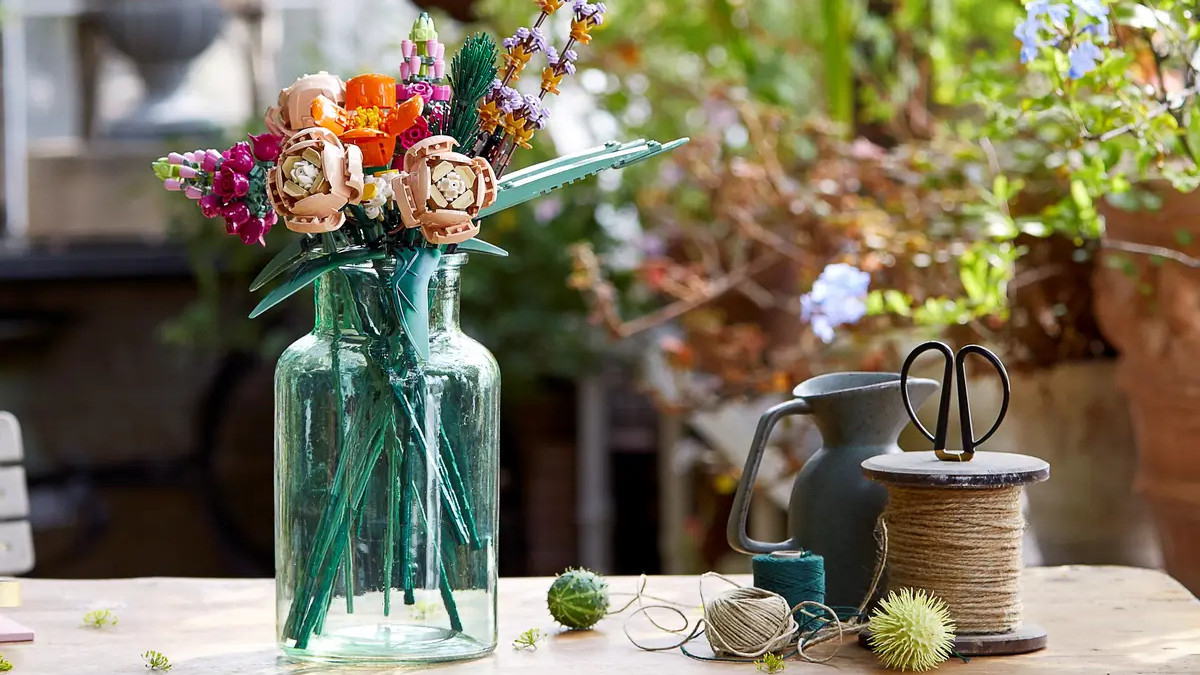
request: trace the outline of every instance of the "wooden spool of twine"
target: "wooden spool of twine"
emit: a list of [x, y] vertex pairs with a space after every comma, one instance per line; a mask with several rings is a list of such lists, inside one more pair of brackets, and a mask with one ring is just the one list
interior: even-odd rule
[[1045, 630], [1022, 622], [1020, 582], [1024, 520], [1020, 507], [1021, 485], [1048, 479], [1050, 466], [1043, 460], [1019, 454], [980, 452], [969, 462], [942, 462], [932, 451], [881, 455], [862, 462], [864, 475], [887, 485], [889, 497], [883, 516], [887, 529], [887, 572], [889, 589], [908, 587], [926, 590], [946, 602], [957, 627], [955, 650], [962, 654], [1012, 654], [1040, 649], [1047, 643]]

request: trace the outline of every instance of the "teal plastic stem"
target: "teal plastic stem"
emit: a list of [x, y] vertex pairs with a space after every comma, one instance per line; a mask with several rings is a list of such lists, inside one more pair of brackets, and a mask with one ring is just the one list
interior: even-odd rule
[[[448, 615], [451, 629], [458, 632], [462, 632], [462, 624], [446, 571], [444, 555], [439, 555], [438, 565], [439, 579], [439, 591]], [[429, 524], [424, 512], [424, 508], [417, 499], [416, 506], [422, 525], [428, 530]]]
[[353, 472], [355, 495], [351, 500], [352, 509], [358, 504], [366, 487], [366, 470], [378, 457], [382, 450], [383, 440], [381, 433], [383, 424], [377, 423], [371, 426], [369, 437], [372, 452], [362, 454], [367, 461], [353, 463], [357, 466], [347, 468], [348, 462], [340, 462], [332, 484], [336, 486], [327, 499], [316, 538], [317, 544], [309, 561], [308, 572], [293, 600], [293, 605], [284, 633], [291, 635], [299, 648], [305, 648], [315, 622], [315, 608], [319, 608], [332, 587], [344, 548], [333, 545], [334, 534], [340, 532], [346, 513], [340, 487], [346, 471]]
[[470, 504], [471, 501], [458, 467], [458, 463], [452, 446], [443, 426], [439, 425], [440, 447], [450, 480], [452, 492], [460, 496], [462, 515], [468, 530], [468, 544], [474, 549], [478, 550], [482, 546], [472, 508]]
[[[340, 362], [340, 339], [335, 337], [331, 345], [331, 368], [333, 376], [334, 392], [333, 397], [336, 421], [335, 445], [339, 464], [346, 462], [348, 446], [345, 442], [345, 424], [344, 403], [342, 387], [342, 374]], [[345, 547], [343, 571], [344, 582], [346, 589], [346, 611], [352, 614], [354, 597], [352, 541], [353, 529], [352, 518], [347, 518], [345, 530]], [[338, 301], [335, 320], [340, 326], [343, 309], [342, 303]], [[327, 246], [333, 246], [332, 235], [326, 235]], [[335, 271], [340, 284], [344, 282], [343, 276], [339, 271]], [[344, 485], [341, 491], [344, 498], [349, 492]], [[343, 508], [348, 510], [348, 502], [343, 504]], [[350, 479], [346, 476], [347, 486]]]
[[383, 616], [390, 616], [391, 602], [391, 593], [393, 582], [393, 568], [395, 556], [396, 540], [396, 528], [399, 517], [399, 502], [402, 496], [395, 494], [399, 477], [399, 469], [398, 464], [400, 460], [397, 444], [395, 425], [393, 421], [391, 432], [386, 435], [387, 458], [388, 464], [388, 482], [386, 491], [388, 503], [386, 534], [387, 541], [384, 564]]
[[[416, 430], [415, 437], [427, 459], [428, 464], [433, 466], [437, 474], [440, 488], [439, 493], [444, 507], [450, 516], [450, 520], [454, 527], [454, 535], [460, 543], [465, 544], [470, 541], [468, 532], [457, 497], [449, 479], [449, 472], [441, 455], [436, 449], [430, 448], [425, 438], [422, 425], [413, 425]], [[402, 390], [394, 386], [393, 388], [405, 412], [414, 422], [419, 419], [407, 397]]]
[[[340, 563], [342, 547], [334, 547], [330, 553], [332, 558], [325, 568], [321, 584], [314, 596], [305, 618], [296, 637], [296, 648], [304, 649], [321, 614], [320, 608], [328, 606], [335, 579], [334, 571]], [[384, 443], [381, 437], [373, 446], [369, 459], [363, 469], [356, 473], [357, 481], [351, 502], [354, 509], [359, 507], [369, 482], [370, 468], [374, 466], [381, 456]], [[336, 527], [340, 528], [343, 517], [336, 517]], [[337, 516], [345, 516], [344, 512]]]
[[410, 606], [415, 604], [413, 564], [410, 544], [412, 540], [413, 506], [412, 482], [413, 478], [413, 453], [405, 452], [403, 459], [401, 469], [402, 491], [399, 506], [402, 510], [403, 515], [400, 541], [401, 551], [400, 560], [401, 568], [401, 582], [404, 604]]

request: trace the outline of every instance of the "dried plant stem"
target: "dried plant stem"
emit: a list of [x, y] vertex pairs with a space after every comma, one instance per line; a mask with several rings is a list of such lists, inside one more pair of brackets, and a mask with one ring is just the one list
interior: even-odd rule
[[1101, 240], [1101, 247], [1110, 249], [1165, 258], [1194, 269], [1200, 268], [1200, 259], [1170, 248], [1158, 246], [1105, 238]]
[[768, 251], [752, 261], [732, 270], [723, 277], [715, 280], [701, 292], [692, 297], [667, 304], [657, 310], [628, 321], [622, 319], [616, 311], [615, 301], [610, 297], [603, 297], [604, 293], [592, 293], [591, 301], [600, 313], [605, 326], [614, 337], [627, 338], [665, 324], [695, 309], [718, 299], [783, 260], [785, 256], [775, 251]]

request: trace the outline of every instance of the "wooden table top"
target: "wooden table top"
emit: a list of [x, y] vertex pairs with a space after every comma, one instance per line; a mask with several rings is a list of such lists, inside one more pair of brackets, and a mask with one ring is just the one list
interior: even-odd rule
[[[14, 664], [13, 675], [147, 674], [140, 653], [152, 649], [164, 653], [173, 664], [172, 675], [368, 672], [380, 674], [435, 670], [441, 673], [583, 675], [598, 673], [681, 675], [708, 673], [758, 673], [751, 665], [700, 662], [675, 651], [648, 653], [631, 646], [622, 629], [623, 617], [610, 617], [588, 632], [560, 632], [545, 610], [544, 597], [549, 578], [504, 578], [500, 585], [500, 644], [494, 654], [481, 660], [423, 668], [343, 668], [290, 663], [278, 655], [274, 645], [272, 580], [146, 578], [117, 580], [21, 580], [23, 606], [0, 612], [37, 630], [35, 643], [0, 645], [0, 652]], [[1050, 646], [1044, 651], [1021, 656], [974, 658], [969, 665], [952, 659], [940, 671], [984, 674], [1059, 673], [1200, 673], [1200, 603], [1179, 584], [1159, 571], [1118, 567], [1029, 568], [1024, 574], [1026, 618], [1047, 628]], [[789, 661], [787, 671], [838, 674], [882, 672], [871, 654], [848, 639], [828, 666]], [[646, 592], [698, 607], [697, 577], [650, 577]], [[83, 613], [96, 608], [113, 608], [119, 618], [118, 626], [100, 629], [81, 627]], [[515, 651], [510, 642], [522, 631], [537, 627], [551, 635], [534, 651]], [[634, 591], [637, 578], [611, 577], [614, 604], [623, 602], [617, 593]], [[719, 591], [720, 581], [708, 581], [705, 592]], [[707, 652], [703, 637], [696, 642], [696, 651]], [[652, 632], [637, 632], [648, 641], [655, 639]], [[745, 584], [749, 577], [734, 577]]]

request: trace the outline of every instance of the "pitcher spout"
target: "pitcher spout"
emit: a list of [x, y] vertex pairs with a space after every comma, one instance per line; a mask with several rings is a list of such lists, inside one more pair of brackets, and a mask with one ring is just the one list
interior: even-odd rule
[[[894, 444], [908, 420], [900, 392], [900, 375], [896, 373], [864, 372], [843, 372], [817, 376], [802, 383], [793, 390], [794, 396], [805, 401], [812, 407], [814, 418], [827, 446], [834, 445], [860, 446]], [[915, 410], [940, 387], [939, 382], [930, 379], [910, 377], [907, 381], [908, 396]]]

